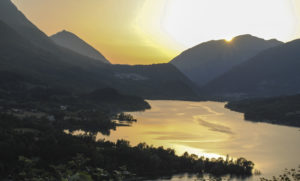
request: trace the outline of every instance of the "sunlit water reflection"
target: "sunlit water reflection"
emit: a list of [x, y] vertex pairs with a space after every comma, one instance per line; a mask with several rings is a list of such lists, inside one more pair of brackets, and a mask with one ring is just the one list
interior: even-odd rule
[[[182, 154], [186, 151], [199, 155], [199, 156], [214, 157], [224, 156], [228, 154], [232, 157], [236, 158], [242, 156], [254, 162], [256, 169], [262, 171], [263, 175], [267, 177], [274, 175], [278, 175], [284, 168], [297, 168], [300, 163], [300, 133], [299, 128], [295, 128], [262, 123], [256, 123], [244, 121], [243, 114], [231, 111], [224, 108], [224, 103], [210, 102], [165, 101], [149, 101], [153, 109], [142, 112], [137, 112], [129, 113], [139, 120], [130, 127], [118, 127], [116, 131], [112, 131], [110, 136], [103, 136], [99, 134], [97, 138], [101, 139], [104, 138], [111, 141], [115, 141], [118, 139], [125, 139], [130, 141], [132, 146], [141, 142], [145, 142], [150, 145], [167, 147], [175, 149], [177, 154]], [[180, 180], [193, 181], [197, 179], [186, 175], [181, 176], [175, 176], [172, 181]], [[251, 179], [257, 180], [258, 176]]]

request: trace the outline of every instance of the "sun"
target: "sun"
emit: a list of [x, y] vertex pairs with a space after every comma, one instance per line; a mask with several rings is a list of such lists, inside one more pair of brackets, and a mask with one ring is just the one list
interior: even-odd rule
[[[243, 1], [237, 0], [228, 0], [224, 1], [214, 0], [167, 0], [165, 6], [165, 12], [161, 22], [164, 32], [173, 39], [184, 47], [189, 48], [203, 42], [211, 40], [225, 39], [227, 42], [231, 42], [233, 37], [244, 34], [249, 34], [266, 39], [271, 39], [275, 38], [284, 41], [290, 40], [291, 36], [295, 33], [299, 21], [293, 7], [292, 0], [263, 0], [247, 0]], [[266, 9], [268, 9], [268, 13], [266, 14]]]
[[225, 41], [228, 43], [232, 42], [233, 38], [234, 37], [229, 37], [231, 38], [225, 38]]

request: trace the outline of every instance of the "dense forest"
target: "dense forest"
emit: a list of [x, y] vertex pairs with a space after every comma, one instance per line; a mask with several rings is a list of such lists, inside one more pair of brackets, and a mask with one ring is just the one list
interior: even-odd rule
[[293, 96], [284, 96], [272, 98], [262, 98], [250, 99], [238, 101], [234, 101], [227, 104], [226, 107], [230, 109], [236, 111], [245, 113], [245, 119], [257, 122], [265, 122], [284, 125], [300, 127], [300, 95], [295, 95]]

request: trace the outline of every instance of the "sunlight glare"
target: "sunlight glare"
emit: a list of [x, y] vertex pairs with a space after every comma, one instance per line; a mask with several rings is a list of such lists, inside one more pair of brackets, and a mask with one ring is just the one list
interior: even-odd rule
[[203, 157], [212, 159], [213, 158], [221, 158], [226, 159], [226, 156], [218, 154], [212, 153], [208, 153], [203, 150], [198, 148], [194, 148], [187, 146], [178, 144], [174, 144], [173, 146], [176, 151], [176, 152], [178, 155], [182, 155], [185, 153], [183, 152], [188, 152], [190, 154], [194, 154], [198, 156], [199, 158], [203, 156]]
[[231, 40], [227, 37], [234, 37], [243, 34], [250, 34], [267, 39], [276, 38], [283, 41], [287, 41], [297, 33], [297, 26], [298, 22], [297, 15], [294, 9], [292, 0], [247, 0], [243, 1], [237, 0], [228, 0], [224, 1], [212, 0], [169, 0], [166, 5], [164, 18], [162, 25], [167, 34], [173, 37], [178, 43], [187, 48], [212, 39], [222, 39]]
[[229, 38], [225, 38], [225, 40], [228, 44], [229, 43], [233, 40], [233, 37]]

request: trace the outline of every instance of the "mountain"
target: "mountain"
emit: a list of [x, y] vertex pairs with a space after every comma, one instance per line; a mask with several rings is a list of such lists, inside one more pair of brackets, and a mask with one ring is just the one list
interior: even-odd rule
[[231, 98], [260, 97], [265, 96], [263, 97], [294, 94], [300, 93], [300, 43], [300, 39], [298, 39], [264, 51], [247, 61], [233, 68], [233, 69], [212, 81], [203, 88], [203, 92], [205, 92], [212, 96]]
[[171, 64], [163, 64], [139, 66], [115, 65], [108, 64], [82, 55], [66, 48], [57, 45], [48, 37], [25, 17], [14, 5], [10, 0], [0, 0], [0, 47], [0, 93], [3, 95], [12, 95], [13, 93], [19, 95], [20, 92], [37, 87], [50, 87], [62, 89], [66, 89], [75, 93], [87, 93], [98, 89], [102, 89], [108, 87], [113, 88], [123, 94], [135, 95], [150, 99], [193, 99], [197, 98], [197, 89], [190, 80]]
[[128, 65], [113, 65], [114, 79], [118, 79], [108, 87], [112, 87], [125, 93], [131, 95], [136, 95], [150, 99], [165, 99], [188, 100], [193, 100], [198, 99], [198, 88], [185, 76], [174, 66], [170, 64], [155, 64], [151, 65], [136, 65], [132, 66]]
[[81, 55], [75, 52], [57, 45], [43, 32], [26, 18], [24, 14], [20, 11], [17, 8], [10, 0], [0, 0], [0, 21], [8, 25], [29, 42], [37, 47], [55, 55], [60, 61], [68, 64], [73, 67], [83, 67], [87, 68], [91, 66], [104, 66], [97, 62], [93, 59]]
[[245, 61], [254, 56], [261, 51], [281, 44], [281, 42], [274, 40], [266, 40], [262, 39], [249, 35], [242, 35], [234, 38], [229, 42], [225, 40], [216, 40], [205, 42], [185, 51], [181, 54], [173, 59], [170, 63], [174, 65], [189, 78], [199, 86], [203, 86], [204, 85], [215, 78], [229, 70], [233, 67]]
[[110, 63], [102, 54], [90, 45], [84, 41], [74, 34], [65, 30], [62, 31], [57, 33], [51, 36], [50, 39], [54, 41], [57, 45], [67, 48], [75, 52], [80, 53], [80, 54], [94, 59], [99, 60], [104, 63]]
[[41, 31], [32, 23], [25, 17], [23, 13], [19, 11], [13, 3], [9, 0], [1, 0], [0, 3], [0, 20], [8, 25], [18, 32], [21, 35], [25, 38], [29, 40], [33, 43], [34, 43], [43, 48], [50, 49], [55, 47], [55, 46], [45, 33]]
[[76, 87], [85, 87], [89, 86], [91, 80], [96, 80], [97, 76], [101, 76], [101, 71], [92, 73], [92, 69], [87, 73], [84, 67], [82, 68], [78, 66], [70, 64], [70, 63], [63, 60], [55, 54], [44, 49], [22, 36], [12, 28], [0, 20], [0, 66], [0, 89], [7, 89], [9, 92], [13, 90], [22, 90], [27, 88], [25, 87], [42, 86], [53, 86]]

